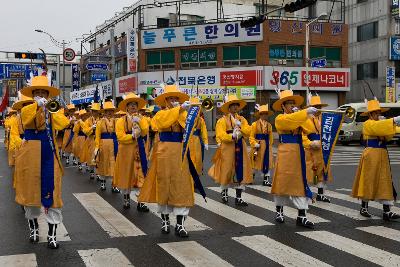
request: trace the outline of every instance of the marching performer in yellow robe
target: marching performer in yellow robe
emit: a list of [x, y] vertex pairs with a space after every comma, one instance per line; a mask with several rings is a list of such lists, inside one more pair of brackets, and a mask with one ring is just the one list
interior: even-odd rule
[[[83, 150], [83, 160], [80, 160], [86, 163], [86, 171], [90, 173], [90, 179], [94, 179], [96, 175], [95, 172], [95, 162], [93, 161], [93, 157], [95, 149], [95, 135], [97, 124], [100, 118], [100, 103], [91, 103], [91, 116], [84, 122], [83, 129], [84, 134], [85, 132], [86, 138]], [[98, 179], [99, 181], [99, 176]]]
[[273, 137], [272, 126], [267, 120], [269, 116], [273, 114], [273, 112], [269, 110], [268, 105], [263, 105], [256, 107], [257, 113], [260, 118], [255, 122], [251, 126], [250, 138], [249, 138], [251, 147], [250, 158], [252, 163], [252, 167], [255, 172], [261, 172], [263, 175], [263, 185], [271, 187], [270, 174], [272, 169], [274, 165], [272, 148], [273, 144]]
[[[331, 182], [332, 180], [329, 169], [326, 177], [324, 171], [324, 166], [322, 150], [321, 143], [321, 112], [317, 112], [316, 114], [308, 119], [306, 123], [302, 125], [303, 131], [303, 144], [305, 151], [306, 158], [307, 176], [308, 183], [316, 184], [318, 191], [316, 201], [318, 201], [330, 203], [330, 199], [324, 195], [324, 188], [326, 188], [326, 182]], [[329, 105], [321, 103], [320, 96], [316, 95], [314, 96], [310, 96], [310, 107], [314, 107], [318, 109], [328, 106]]]
[[8, 108], [8, 113], [9, 115], [5, 123], [6, 132], [7, 138], [7, 147], [6, 147], [8, 154], [8, 163], [9, 167], [14, 166], [15, 162], [14, 156], [15, 146], [15, 142], [14, 144], [12, 137], [11, 139], [12, 129], [13, 124], [14, 126], [18, 124], [17, 120], [17, 111], [11, 108]]
[[66, 116], [70, 121], [69, 125], [64, 131], [63, 139], [62, 144], [62, 149], [63, 155], [66, 159], [66, 165], [69, 165], [72, 156], [72, 160], [74, 160], [73, 147], [73, 142], [74, 134], [73, 129], [76, 119], [74, 115], [76, 109], [74, 104], [68, 104], [65, 110]]
[[363, 136], [366, 148], [363, 151], [357, 171], [353, 184], [352, 197], [357, 198], [362, 200], [360, 214], [365, 217], [372, 217], [368, 210], [368, 201], [377, 201], [383, 204], [383, 219], [387, 221], [399, 219], [399, 215], [389, 209], [394, 205], [394, 201], [397, 195], [394, 187], [388, 151], [386, 145], [387, 142], [391, 140], [396, 131], [396, 125], [400, 125], [400, 116], [388, 119], [380, 119], [381, 113], [389, 109], [381, 108], [378, 100], [374, 99], [367, 102], [367, 111], [361, 114], [370, 118], [363, 123]]
[[220, 109], [225, 115], [217, 121], [216, 128], [216, 135], [221, 144], [217, 150], [214, 158], [215, 162], [207, 173], [214, 179], [216, 183], [220, 184], [222, 201], [224, 203], [228, 203], [228, 187], [234, 188], [236, 192], [235, 205], [244, 206], [248, 205], [241, 197], [243, 189], [245, 191], [245, 185], [253, 182], [251, 163], [248, 152], [246, 143], [244, 137], [249, 137], [251, 129], [246, 119], [237, 113], [247, 105], [244, 100], [238, 99], [236, 95], [229, 95]]
[[74, 134], [73, 141], [73, 153], [77, 161], [74, 165], [77, 165], [80, 171], [82, 171], [82, 165], [84, 158], [84, 145], [86, 140], [86, 136], [83, 130], [85, 127], [85, 122], [89, 115], [86, 111], [85, 109], [81, 109], [79, 112], [77, 121], [75, 121], [73, 129]]
[[139, 197], [139, 201], [155, 203], [158, 203], [158, 212], [161, 213], [162, 225], [161, 231], [166, 234], [170, 232], [170, 225], [169, 214], [174, 213], [177, 218], [177, 223], [175, 227], [175, 234], [181, 237], [188, 237], [188, 232], [184, 226], [184, 222], [189, 212], [190, 207], [194, 206], [194, 183], [189, 170], [189, 162], [186, 158], [182, 163], [182, 149], [183, 133], [186, 121], [187, 111], [190, 107], [189, 96], [181, 92], [176, 85], [165, 85], [164, 92], [155, 99], [156, 104], [165, 108], [157, 112], [152, 121], [152, 128], [158, 132], [156, 139], [150, 168]]
[[49, 227], [47, 239], [49, 248], [56, 249], [59, 245], [56, 240], [56, 233], [57, 225], [61, 223], [62, 219], [61, 209], [63, 205], [61, 196], [62, 188], [62, 183], [61, 178], [63, 174], [63, 170], [55, 140], [55, 132], [62, 130], [69, 125], [69, 120], [64, 116], [63, 112], [50, 113], [46, 106], [48, 99], [56, 96], [60, 93], [58, 89], [50, 86], [51, 79], [46, 76], [32, 77], [30, 86], [21, 89], [21, 93], [29, 97], [33, 97], [36, 102], [22, 108], [21, 113], [22, 122], [25, 129], [24, 134], [24, 140], [17, 154], [16, 161], [18, 168], [16, 174], [16, 202], [25, 207], [25, 217], [29, 220], [30, 234], [29, 238], [31, 242], [39, 242], [38, 218], [41, 212], [42, 205], [45, 210], [45, 216]]
[[306, 214], [308, 207], [308, 202], [307, 198], [312, 198], [312, 193], [307, 184], [306, 172], [305, 153], [302, 144], [302, 125], [307, 122], [308, 116], [316, 113], [316, 108], [312, 107], [299, 111], [299, 107], [304, 101], [303, 97], [293, 94], [292, 90], [278, 91], [280, 99], [273, 104], [273, 109], [278, 112], [283, 110], [283, 114], [278, 115], [275, 120], [275, 124], [279, 137], [279, 142], [275, 168], [271, 192], [274, 196], [274, 200], [276, 205], [276, 216], [275, 220], [280, 223], [284, 222], [283, 206], [288, 204], [290, 199], [298, 210], [298, 216], [296, 222], [297, 225], [309, 228], [313, 228], [315, 224], [307, 219]]
[[[129, 93], [119, 105], [119, 109], [126, 112], [127, 114], [117, 120], [116, 127], [116, 133], [119, 143], [116, 161], [114, 178], [115, 186], [122, 190], [124, 201], [123, 207], [126, 209], [130, 208], [130, 194], [132, 190], [137, 195], [144, 182], [144, 178], [147, 172], [148, 167], [144, 137], [147, 135], [149, 126], [148, 124], [148, 120], [139, 114], [137, 111], [145, 105], [145, 100], [141, 98], [133, 93]], [[137, 210], [140, 212], [148, 212], [149, 210], [147, 206], [142, 202], [138, 200]]]
[[[104, 113], [104, 117], [99, 120], [96, 127], [95, 140], [95, 149], [93, 157], [96, 163], [96, 173], [100, 176], [101, 184], [101, 190], [106, 190], [106, 178], [111, 178], [114, 176], [115, 168], [115, 162], [118, 151], [118, 144], [117, 137], [115, 131], [115, 121], [114, 116], [115, 108], [113, 102], [105, 102], [103, 107]], [[121, 191], [116, 187], [112, 185], [112, 193], [118, 193]]]

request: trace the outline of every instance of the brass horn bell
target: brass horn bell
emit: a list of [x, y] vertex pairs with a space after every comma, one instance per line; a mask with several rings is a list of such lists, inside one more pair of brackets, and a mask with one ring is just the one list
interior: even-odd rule
[[214, 104], [211, 98], [207, 98], [203, 100], [201, 105], [204, 110], [206, 111], [210, 111], [214, 108]]
[[54, 113], [58, 112], [61, 108], [61, 104], [58, 100], [54, 99], [49, 100], [46, 104], [46, 108], [50, 113]]

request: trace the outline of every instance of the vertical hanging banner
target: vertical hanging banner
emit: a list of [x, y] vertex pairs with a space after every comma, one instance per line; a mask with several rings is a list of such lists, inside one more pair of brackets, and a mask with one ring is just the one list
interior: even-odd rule
[[80, 88], [80, 75], [79, 64], [71, 64], [72, 82], [72, 91], [78, 91]]
[[343, 113], [326, 112], [322, 112], [321, 119], [321, 145], [323, 157], [324, 167], [324, 179], [327, 180], [331, 157], [333, 153], [338, 137], [344, 117]]
[[386, 66], [386, 103], [393, 103], [396, 101], [395, 82], [395, 67]]
[[136, 73], [137, 71], [137, 50], [136, 45], [137, 41], [136, 34], [137, 34], [135, 29], [133, 28], [129, 30], [129, 32], [127, 40], [127, 64], [128, 64], [127, 68], [128, 72], [132, 73]]
[[200, 113], [200, 106], [194, 105], [195, 106], [191, 106], [188, 112], [186, 120], [184, 132], [183, 137], [183, 142], [182, 157], [182, 161], [184, 161], [188, 147], [188, 142], [193, 132], [195, 122]]

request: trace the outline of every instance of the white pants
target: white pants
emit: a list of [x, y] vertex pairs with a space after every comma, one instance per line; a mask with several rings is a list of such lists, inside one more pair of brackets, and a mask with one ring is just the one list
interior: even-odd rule
[[230, 184], [228, 185], [220, 185], [220, 189], [222, 190], [230, 188], [235, 189], [240, 189], [244, 191], [245, 189], [245, 185], [234, 184]]
[[164, 214], [168, 214], [173, 213], [175, 214], [175, 216], [181, 215], [183, 216], [187, 216], [189, 213], [190, 208], [186, 207], [176, 207], [168, 205], [158, 205], [158, 213]]
[[318, 188], [321, 188], [326, 189], [327, 187], [326, 182], [317, 182], [319, 183], [315, 186]]
[[275, 195], [274, 197], [274, 201], [277, 207], [278, 206], [285, 206], [287, 205], [290, 200], [298, 210], [303, 209], [308, 210], [308, 201], [306, 197], [288, 196], [279, 196]]
[[[383, 205], [387, 205], [392, 206], [394, 205], [394, 200], [373, 200]], [[362, 200], [365, 202], [369, 202], [371, 200]]]
[[[60, 208], [49, 208], [47, 214], [45, 214], [46, 220], [48, 223], [53, 224], [59, 224], [62, 222], [63, 216], [62, 218], [62, 213]], [[37, 207], [32, 207], [24, 206], [26, 219], [30, 220], [37, 219], [41, 214], [41, 208]]]
[[[263, 178], [264, 176], [264, 175], [263, 171], [259, 170], [254, 170], [255, 177], [259, 177], [258, 176]], [[266, 176], [271, 176], [271, 170], [269, 170], [266, 174]]]
[[138, 197], [140, 192], [140, 189], [138, 188], [132, 188], [131, 190], [127, 189], [122, 190], [122, 194], [130, 194], [131, 192], [134, 193], [135, 196]]

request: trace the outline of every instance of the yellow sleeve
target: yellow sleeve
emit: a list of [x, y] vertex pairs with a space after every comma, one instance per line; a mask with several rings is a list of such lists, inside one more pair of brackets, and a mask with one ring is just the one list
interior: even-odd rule
[[281, 114], [276, 117], [275, 121], [275, 125], [278, 132], [283, 131], [289, 131], [294, 130], [303, 125], [306, 121], [308, 117], [307, 114], [307, 110], [303, 110], [301, 111], [290, 114]]
[[152, 117], [150, 121], [150, 126], [152, 130], [152, 131], [157, 132], [158, 131], [157, 127], [155, 123], [155, 121]]
[[232, 139], [232, 134], [228, 134], [226, 131], [226, 125], [225, 120], [226, 119], [222, 118], [218, 120], [216, 126], [216, 138], [218, 143], [221, 142], [221, 143], [223, 142], [225, 143], [234, 142], [233, 137]]
[[147, 118], [146, 117], [142, 117], [140, 121], [139, 122], [139, 126], [141, 130], [141, 136], [146, 136], [148, 134], [149, 130], [149, 123]]
[[396, 134], [399, 133], [400, 133], [400, 127], [396, 126]]
[[396, 132], [396, 127], [393, 121], [393, 119], [384, 119], [386, 120], [381, 120], [377, 121], [373, 120], [367, 120], [363, 125], [363, 135], [366, 136], [378, 136], [382, 137], [389, 136], [393, 136]]
[[247, 121], [244, 117], [240, 116], [241, 126], [241, 131], [242, 133], [245, 137], [249, 137], [250, 135], [251, 130], [251, 126], [249, 125]]
[[162, 130], [170, 127], [179, 119], [181, 119], [180, 112], [180, 107], [176, 107], [171, 109], [161, 110], [158, 112], [156, 114], [153, 118], [154, 123], [156, 127], [156, 129]]
[[118, 141], [119, 142], [122, 144], [131, 144], [133, 143], [133, 139], [132, 134], [126, 134], [124, 126], [124, 117], [120, 118], [119, 118], [116, 123], [116, 133]]
[[10, 132], [10, 138], [9, 143], [10, 141], [9, 149], [14, 149], [21, 146], [22, 140], [20, 137], [17, 117], [12, 117], [9, 122]]
[[73, 129], [74, 134], [77, 135], [78, 135], [78, 134], [80, 130], [80, 120], [79, 120], [75, 122]]
[[85, 135], [89, 136], [93, 134], [93, 130], [91, 121], [88, 119], [83, 123], [81, 124], [82, 130], [83, 131]]
[[202, 120], [200, 120], [201, 126], [201, 137], [203, 141], [204, 144], [208, 144], [208, 133], [207, 129], [206, 124], [203, 118], [199, 118]]
[[52, 118], [52, 125], [53, 129], [59, 131], [64, 129], [69, 126], [70, 122], [68, 118], [62, 113], [64, 112], [56, 112], [58, 113], [53, 113], [51, 114]]
[[268, 132], [269, 136], [270, 148], [271, 150], [274, 140], [273, 132], [272, 127], [272, 126], [269, 122], [268, 124], [268, 130], [269, 128]]
[[313, 131], [315, 127], [314, 126], [311, 119], [309, 118], [302, 126], [303, 131], [302, 132], [302, 139], [303, 145], [305, 148], [309, 148], [312, 141], [310, 139], [309, 141], [308, 135], [314, 132], [315, 131]]
[[101, 135], [101, 127], [102, 121], [100, 120], [96, 128], [95, 135], [95, 148], [98, 149], [99, 149], [100, 145]]
[[36, 116], [38, 106], [36, 102], [26, 106], [21, 109], [21, 116], [22, 122], [25, 127], [29, 124], [32, 123]]
[[254, 147], [257, 142], [255, 137], [257, 128], [257, 122], [253, 122], [251, 126], [251, 130], [249, 139], [251, 147]]

